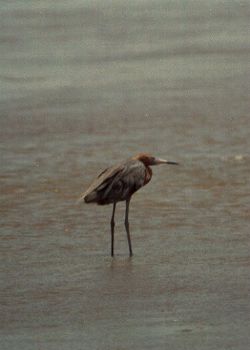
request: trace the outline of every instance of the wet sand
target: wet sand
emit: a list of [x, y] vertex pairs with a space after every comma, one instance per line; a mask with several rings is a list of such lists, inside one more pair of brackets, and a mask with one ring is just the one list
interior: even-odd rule
[[[1, 164], [0, 182], [1, 260], [0, 349], [7, 349], [141, 349], [244, 350], [249, 348], [250, 310], [249, 198], [250, 146], [249, 93], [250, 89], [249, 3], [227, 3], [216, 1], [171, 1], [91, 2], [74, 0], [73, 2], [13, 2], [3, 5], [0, 15], [1, 24], [0, 110]], [[152, 181], [132, 198], [130, 220], [134, 257], [129, 259], [124, 225], [124, 203], [119, 204], [116, 217], [115, 258], [110, 258], [110, 206], [76, 205], [75, 201], [96, 174], [106, 167], [141, 151], [145, 151], [181, 162], [179, 167], [155, 167]]]

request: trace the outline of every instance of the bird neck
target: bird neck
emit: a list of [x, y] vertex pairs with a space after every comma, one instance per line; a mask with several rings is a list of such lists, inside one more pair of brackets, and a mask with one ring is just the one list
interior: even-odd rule
[[149, 166], [145, 166], [146, 169], [145, 174], [144, 185], [145, 185], [151, 180], [152, 174], [152, 170]]

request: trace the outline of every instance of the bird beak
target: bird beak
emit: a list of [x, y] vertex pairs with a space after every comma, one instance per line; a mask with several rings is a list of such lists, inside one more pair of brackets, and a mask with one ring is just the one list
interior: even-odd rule
[[155, 161], [155, 165], [162, 164], [178, 165], [179, 165], [179, 163], [172, 161], [168, 161], [160, 158], [156, 158]]

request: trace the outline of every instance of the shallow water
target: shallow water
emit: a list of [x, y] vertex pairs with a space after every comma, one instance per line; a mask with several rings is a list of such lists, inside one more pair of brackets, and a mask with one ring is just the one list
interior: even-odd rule
[[[250, 265], [249, 244], [250, 134], [249, 99], [250, 79], [249, 3], [216, 1], [138, 1], [118, 2], [84, 1], [59, 2], [8, 1], [1, 4], [0, 21], [1, 25], [0, 40], [1, 49], [0, 82], [1, 194], [0, 200], [1, 226], [1, 349], [167, 349], [249, 349]], [[155, 167], [152, 182], [135, 195], [131, 203], [130, 220], [134, 257], [130, 260], [123, 223], [124, 204], [119, 204], [116, 217], [115, 258], [109, 258], [110, 242], [109, 226], [111, 206], [77, 206], [74, 202], [100, 170], [140, 151], [145, 151], [181, 162], [179, 167]]]

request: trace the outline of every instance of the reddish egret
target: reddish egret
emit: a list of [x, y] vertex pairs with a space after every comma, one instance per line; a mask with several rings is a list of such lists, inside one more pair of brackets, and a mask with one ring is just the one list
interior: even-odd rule
[[80, 201], [84, 200], [87, 203], [96, 203], [100, 205], [110, 204], [113, 203], [113, 208], [111, 220], [111, 256], [114, 256], [114, 243], [115, 211], [117, 202], [122, 201], [126, 201], [125, 224], [130, 256], [132, 256], [132, 249], [129, 226], [129, 222], [128, 218], [129, 214], [129, 207], [131, 196], [138, 190], [149, 182], [152, 176], [152, 170], [150, 166], [162, 164], [170, 164], [177, 165], [178, 163], [154, 157], [151, 154], [141, 153], [117, 165], [106, 169], [102, 172], [99, 175], [91, 184], [87, 190], [83, 193], [79, 200]]

